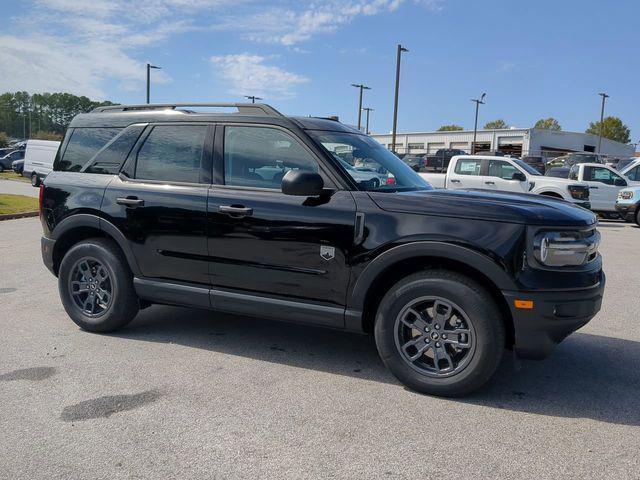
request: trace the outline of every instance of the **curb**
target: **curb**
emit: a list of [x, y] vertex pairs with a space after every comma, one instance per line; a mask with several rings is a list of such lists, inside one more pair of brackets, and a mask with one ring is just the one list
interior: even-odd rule
[[22, 218], [35, 217], [39, 215], [39, 211], [35, 211], [31, 212], [25, 212], [21, 213], [9, 214], [0, 215], [0, 221], [7, 220], [18, 219]]

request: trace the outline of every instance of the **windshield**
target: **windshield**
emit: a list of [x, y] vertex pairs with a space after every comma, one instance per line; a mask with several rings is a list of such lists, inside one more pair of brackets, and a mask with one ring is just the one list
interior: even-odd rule
[[514, 163], [515, 163], [524, 170], [531, 175], [541, 176], [541, 173], [537, 170], [529, 165], [525, 162], [519, 159], [513, 159]]
[[308, 133], [336, 158], [346, 171], [357, 184], [360, 190], [389, 192], [415, 190], [428, 190], [432, 189], [431, 185], [423, 179], [401, 160], [375, 140], [365, 135], [330, 131], [321, 131], [315, 130]]

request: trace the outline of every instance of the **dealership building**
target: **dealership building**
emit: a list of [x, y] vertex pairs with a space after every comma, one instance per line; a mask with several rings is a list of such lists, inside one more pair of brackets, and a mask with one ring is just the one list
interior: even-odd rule
[[[476, 137], [476, 152], [493, 150], [516, 156], [535, 156], [554, 157], [569, 152], [596, 152], [598, 144], [598, 136], [592, 134], [529, 128], [523, 129], [515, 128], [490, 130], [478, 130]], [[474, 131], [438, 131], [433, 132], [398, 133], [396, 137], [396, 152], [400, 154], [405, 153], [434, 153], [439, 149], [451, 148], [471, 152]], [[608, 156], [624, 158], [634, 156], [635, 146], [622, 143], [602, 138], [601, 153]], [[371, 136], [391, 150], [391, 134], [374, 134]]]

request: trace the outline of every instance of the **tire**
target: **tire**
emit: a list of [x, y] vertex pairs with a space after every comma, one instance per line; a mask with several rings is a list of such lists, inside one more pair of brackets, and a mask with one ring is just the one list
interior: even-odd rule
[[31, 175], [30, 180], [31, 178], [31, 185], [34, 187], [39, 187], [40, 183], [40, 180], [38, 175], [36, 174], [38, 173], [33, 172]]
[[[468, 394], [482, 387], [494, 374], [501, 360], [505, 343], [505, 328], [500, 311], [490, 294], [477, 283], [466, 276], [447, 270], [431, 270], [412, 275], [395, 284], [384, 297], [378, 309], [375, 326], [375, 339], [379, 354], [385, 364], [398, 380], [408, 387], [419, 392], [441, 396], [459, 396]], [[442, 314], [438, 322], [432, 318], [434, 308]], [[412, 308], [423, 314], [419, 317], [412, 314]], [[439, 358], [436, 366], [435, 351]], [[420, 329], [418, 334], [417, 326], [425, 326]], [[414, 361], [410, 356], [418, 356]], [[414, 326], [408, 328], [407, 322]], [[454, 333], [465, 331], [469, 333]]]
[[0, 164], [0, 173], [4, 172], [4, 168], [2, 164]]
[[635, 218], [635, 222], [639, 227], [640, 225], [640, 208], [638, 208], [636, 212]]
[[60, 297], [66, 312], [75, 323], [84, 330], [95, 332], [108, 332], [116, 330], [130, 323], [139, 311], [139, 303], [133, 285], [133, 276], [122, 253], [112, 240], [100, 238], [92, 238], [74, 245], [65, 255], [60, 265], [58, 282]]

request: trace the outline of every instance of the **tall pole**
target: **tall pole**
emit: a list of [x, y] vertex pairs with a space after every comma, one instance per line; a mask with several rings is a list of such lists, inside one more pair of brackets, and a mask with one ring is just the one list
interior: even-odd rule
[[358, 116], [357, 127], [359, 131], [361, 128], [361, 116], [362, 108], [363, 94], [363, 90], [370, 90], [371, 88], [362, 84], [351, 84], [351, 86], [352, 86], [359, 89], [359, 95], [358, 112]]
[[153, 69], [161, 69], [161, 67], [155, 66], [147, 62], [146, 67], [146, 103], [149, 104], [150, 102], [150, 70]]
[[391, 149], [396, 154], [396, 145], [397, 123], [398, 104], [399, 90], [400, 72], [401, 56], [403, 52], [408, 52], [409, 50], [405, 48], [400, 44], [397, 45], [396, 79], [395, 84], [394, 107], [392, 137]]
[[264, 100], [260, 97], [249, 95], [245, 95], [244, 97], [251, 100], [251, 103], [255, 103], [256, 100]]
[[474, 99], [470, 100], [476, 104], [475, 111], [475, 116], [474, 129], [473, 140], [471, 148], [471, 155], [475, 154], [476, 146], [477, 127], [479, 107], [480, 104], [485, 104], [484, 99], [486, 95], [486, 93], [482, 93], [480, 99]]
[[599, 134], [598, 146], [597, 153], [599, 154], [601, 151], [601, 146], [603, 134], [604, 126], [604, 118], [605, 100], [610, 96], [605, 93], [599, 93], [598, 95], [602, 96], [601, 111], [600, 123]]
[[366, 107], [361, 110], [364, 110], [366, 112], [365, 131], [365, 132], [368, 136], [370, 134], [369, 127], [370, 112], [373, 111], [374, 111], [374, 109], [369, 107]]

